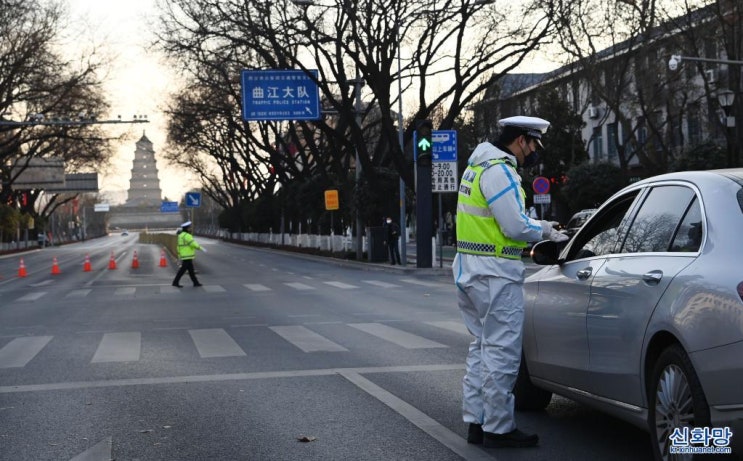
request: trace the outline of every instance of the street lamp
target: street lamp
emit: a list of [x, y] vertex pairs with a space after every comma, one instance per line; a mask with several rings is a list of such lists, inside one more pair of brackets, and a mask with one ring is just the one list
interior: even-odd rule
[[735, 98], [735, 94], [733, 91], [726, 89], [719, 90], [717, 95], [718, 101], [725, 114], [726, 122], [725, 124], [727, 137], [727, 166], [731, 168], [736, 166], [737, 160], [735, 157], [735, 150], [733, 145], [734, 139], [735, 116], [730, 114]]
[[[727, 134], [727, 166], [730, 168], [737, 166], [737, 154], [735, 127], [735, 113], [732, 107], [735, 101], [735, 94], [733, 91], [720, 89], [717, 94], [718, 102], [725, 113], [726, 119], [725, 123]], [[690, 57], [678, 55], [672, 55], [668, 63], [669, 69], [673, 71], [677, 70], [682, 61], [705, 62], [732, 65], [743, 66], [743, 61], [737, 60], [716, 59], [708, 58]], [[737, 85], [732, 88], [738, 88]]]
[[118, 124], [125, 123], [129, 124], [136, 123], [149, 123], [146, 115], [134, 115], [131, 120], [123, 120], [120, 115], [117, 119], [99, 120], [92, 116], [81, 116], [77, 119], [71, 118], [58, 118], [46, 119], [43, 114], [30, 114], [29, 120], [23, 121], [0, 120], [0, 126], [9, 126], [13, 127], [30, 126], [63, 126], [68, 127], [107, 124]]
[[743, 65], [743, 61], [733, 60], [714, 59], [710, 58], [689, 57], [685, 56], [677, 55], [672, 55], [668, 63], [669, 69], [673, 71], [677, 70], [682, 61], [703, 62], [717, 63], [722, 64], [726, 64]]
[[735, 127], [735, 117], [730, 115], [730, 109], [734, 102], [735, 98], [735, 94], [732, 90], [724, 89], [719, 91], [718, 92], [717, 97], [720, 105], [724, 111], [727, 119], [726, 121], [726, 125], [728, 128]]

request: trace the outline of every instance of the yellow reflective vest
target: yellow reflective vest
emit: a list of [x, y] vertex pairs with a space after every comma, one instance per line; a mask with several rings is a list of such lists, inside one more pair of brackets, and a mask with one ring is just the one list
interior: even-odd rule
[[[496, 165], [507, 163], [504, 159], [491, 159], [476, 165], [469, 165], [463, 175], [458, 194], [457, 217], [457, 252], [462, 253], [520, 260], [523, 249], [527, 246], [527, 242], [510, 239], [504, 235], [499, 225], [488, 206], [487, 200], [483, 195], [480, 188], [480, 180], [484, 171]], [[521, 201], [525, 202], [525, 191], [519, 185]]]
[[178, 255], [181, 260], [194, 259], [196, 250], [201, 248], [199, 244], [195, 241], [191, 234], [183, 230], [178, 236], [177, 245]]

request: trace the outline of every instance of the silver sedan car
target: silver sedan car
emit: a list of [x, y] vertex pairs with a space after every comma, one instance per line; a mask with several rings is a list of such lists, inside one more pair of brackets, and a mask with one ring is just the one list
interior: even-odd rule
[[602, 410], [650, 431], [655, 459], [690, 459], [694, 453], [740, 453], [743, 446], [743, 169], [678, 172], [646, 179], [628, 186], [608, 199], [567, 244], [540, 242], [531, 250], [534, 262], [547, 266], [525, 280], [524, 359], [514, 392], [519, 410], [546, 408], [553, 392]]

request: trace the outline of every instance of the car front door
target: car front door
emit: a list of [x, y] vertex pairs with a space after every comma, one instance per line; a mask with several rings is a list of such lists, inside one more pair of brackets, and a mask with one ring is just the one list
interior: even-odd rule
[[693, 189], [682, 185], [666, 185], [650, 189], [634, 217], [618, 253], [607, 258], [604, 264], [594, 273], [587, 315], [587, 326], [591, 376], [589, 392], [616, 401], [642, 407], [641, 362], [643, 342], [647, 324], [657, 303], [673, 278], [695, 258], [701, 241], [701, 211]]
[[525, 350], [534, 344], [534, 350], [528, 355], [530, 375], [548, 380], [567, 387], [586, 389], [590, 380], [588, 340], [586, 325], [586, 316], [590, 295], [590, 287], [595, 275], [605, 263], [608, 255], [613, 254], [618, 246], [619, 230], [625, 219], [637, 193], [633, 192], [616, 200], [594, 216], [579, 232], [571, 242], [566, 250], [567, 257], [564, 263], [550, 267], [540, 274], [534, 302], [531, 308], [527, 310], [527, 319], [533, 330], [528, 329], [525, 338]]

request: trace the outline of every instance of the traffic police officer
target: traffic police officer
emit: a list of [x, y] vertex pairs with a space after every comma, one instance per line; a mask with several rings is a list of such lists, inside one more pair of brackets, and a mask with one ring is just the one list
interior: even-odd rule
[[181, 260], [181, 265], [172, 283], [174, 287], [183, 288], [179, 283], [180, 279], [187, 270], [195, 288], [196, 287], [202, 286], [196, 277], [193, 262], [196, 250], [206, 251], [195, 240], [191, 234], [191, 221], [187, 221], [181, 225], [181, 232], [177, 234], [177, 247], [178, 255]]
[[529, 218], [525, 208], [525, 195], [517, 168], [535, 166], [538, 161], [538, 151], [543, 149], [541, 138], [549, 126], [549, 121], [533, 117], [517, 116], [500, 120], [501, 132], [496, 145], [486, 142], [478, 145], [470, 157], [460, 185], [456, 217], [457, 235], [457, 252], [453, 265], [453, 274], [457, 288], [458, 304], [467, 328], [475, 338], [470, 345], [466, 361], [466, 373], [463, 379], [463, 420], [469, 424], [468, 442], [490, 447], [528, 447], [538, 444], [538, 435], [525, 433], [516, 428], [514, 417], [515, 400], [512, 392], [515, 384], [521, 359], [524, 312], [523, 285], [525, 270], [521, 255], [528, 242], [543, 240], [564, 241], [569, 238], [553, 229], [553, 223]]

